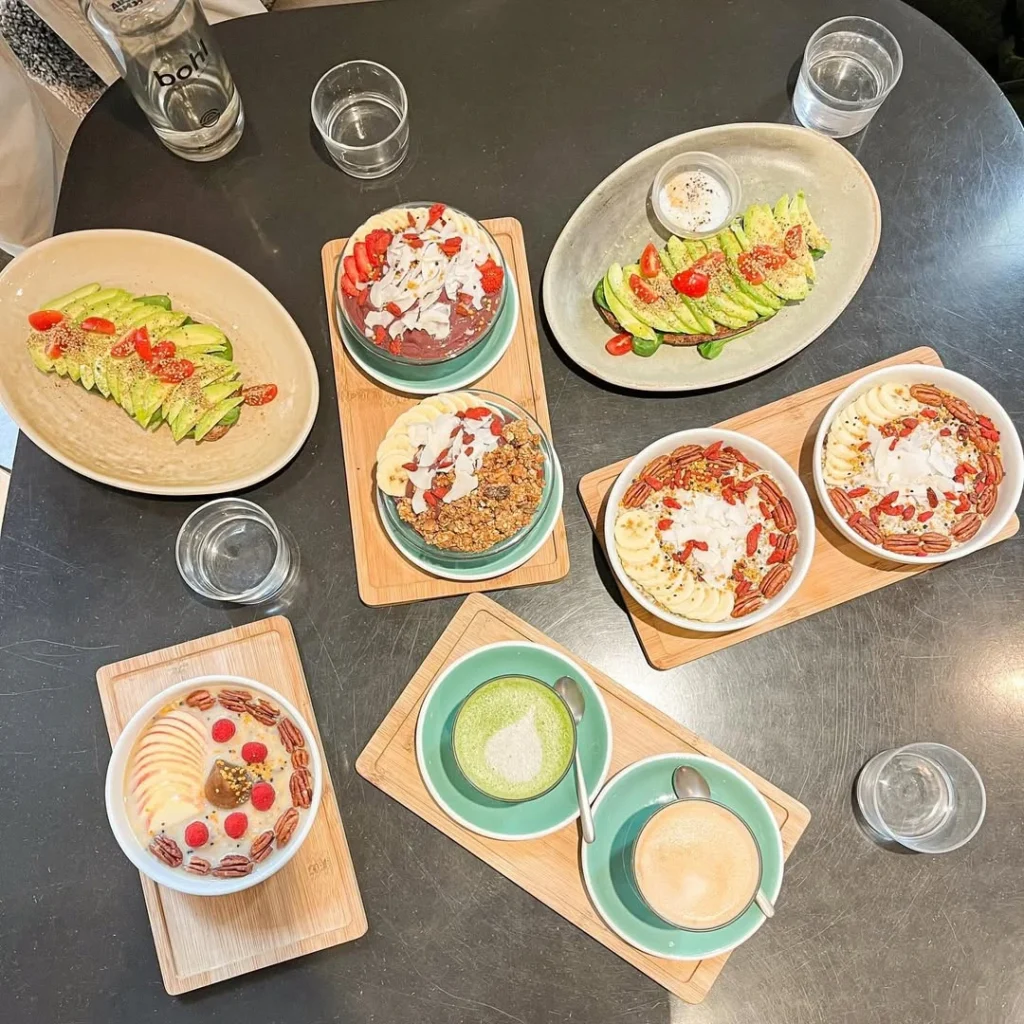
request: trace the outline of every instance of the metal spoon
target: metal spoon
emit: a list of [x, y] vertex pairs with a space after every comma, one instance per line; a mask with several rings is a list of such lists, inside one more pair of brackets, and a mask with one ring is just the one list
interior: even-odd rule
[[[577, 742], [574, 756], [575, 774], [577, 797], [580, 810], [582, 834], [585, 843], [592, 843], [595, 838], [594, 824]], [[577, 726], [579, 726], [585, 711], [585, 698], [579, 683], [570, 677], [564, 676], [557, 679], [554, 689], [565, 702], [569, 709]]]
[[[688, 765], [679, 765], [673, 773], [672, 782], [674, 793], [678, 799], [710, 799], [711, 793], [708, 782], [698, 770]], [[759, 888], [754, 898], [756, 904], [766, 918], [772, 918], [775, 913], [773, 904]]]

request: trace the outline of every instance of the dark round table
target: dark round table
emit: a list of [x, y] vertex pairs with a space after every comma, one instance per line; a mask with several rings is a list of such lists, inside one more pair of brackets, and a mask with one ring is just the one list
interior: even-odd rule
[[[220, 252], [263, 280], [299, 322], [318, 362], [323, 398], [313, 433], [293, 464], [251, 494], [294, 534], [304, 555], [308, 600], [291, 610], [371, 925], [363, 939], [172, 1000], [162, 990], [137, 874], [116, 848], [105, 821], [101, 788], [109, 748], [93, 675], [99, 665], [251, 620], [253, 610], [212, 607], [193, 598], [174, 570], [173, 535], [196, 501], [158, 500], [115, 491], [76, 476], [21, 439], [0, 546], [0, 1017], [10, 1024], [181, 1022], [501, 1022], [844, 1024], [989, 1024], [1024, 1020], [1024, 870], [1019, 773], [1024, 733], [1024, 551], [1015, 540], [663, 674], [647, 666], [571, 487], [564, 503], [573, 571], [559, 584], [496, 594], [498, 600], [806, 803], [814, 819], [789, 864], [777, 918], [734, 954], [704, 1005], [689, 1008], [355, 774], [354, 760], [459, 604], [452, 600], [372, 610], [357, 599], [319, 250], [375, 210], [403, 199], [444, 198], [482, 216], [514, 215], [523, 222], [536, 302], [545, 260], [561, 227], [586, 192], [630, 155], [664, 137], [720, 121], [788, 119], [787, 80], [809, 34], [824, 18], [851, 12], [838, 0], [716, 4], [591, 0], [409, 0], [245, 18], [217, 30], [245, 102], [248, 125], [237, 151], [213, 165], [190, 165], [163, 151], [122, 86], [112, 88], [81, 126], [67, 165], [56, 230], [123, 225], [180, 235]], [[585, 379], [542, 330], [541, 344], [554, 436], [569, 482], [670, 430], [714, 422], [924, 342], [1019, 413], [1024, 371], [1019, 345], [1024, 257], [1024, 132], [994, 84], [950, 36], [896, 0], [865, 0], [856, 10], [883, 20], [904, 43], [904, 77], [865, 134], [846, 142], [874, 179], [884, 208], [881, 248], [870, 276], [840, 320], [800, 355], [754, 380], [712, 392], [662, 399], [621, 393]], [[988, 786], [988, 820], [964, 850], [934, 859], [885, 852], [864, 838], [850, 812], [855, 771], [876, 750], [918, 738], [949, 742], [975, 760]], [[401, 74], [411, 97], [412, 153], [403, 169], [377, 184], [359, 184], [332, 168], [315, 143], [308, 102], [315, 79], [331, 64], [356, 56], [380, 59]]]

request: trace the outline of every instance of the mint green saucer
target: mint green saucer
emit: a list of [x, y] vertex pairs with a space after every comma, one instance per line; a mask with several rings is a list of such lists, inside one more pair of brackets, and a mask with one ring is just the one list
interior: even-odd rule
[[489, 338], [480, 342], [464, 355], [455, 357], [445, 362], [423, 365], [400, 364], [377, 355], [353, 340], [335, 299], [334, 312], [336, 326], [347, 353], [368, 375], [393, 390], [408, 394], [432, 395], [466, 387], [486, 374], [499, 362], [511, 343], [519, 316], [519, 298], [514, 276], [507, 275], [508, 287], [507, 297]]
[[644, 824], [661, 806], [675, 799], [672, 787], [672, 774], [677, 765], [686, 764], [697, 769], [709, 782], [712, 798], [730, 808], [748, 824], [760, 848], [763, 868], [761, 890], [774, 903], [781, 888], [784, 860], [780, 833], [767, 803], [750, 782], [725, 764], [699, 755], [670, 753], [650, 757], [627, 766], [608, 783], [593, 806], [596, 841], [582, 847], [582, 870], [589, 896], [607, 925], [629, 944], [654, 956], [678, 960], [696, 960], [726, 952], [744, 942], [759, 929], [766, 919], [754, 904], [735, 921], [716, 930], [699, 932], [677, 929], [656, 916], [642, 900], [634, 882], [631, 864], [634, 842]]
[[597, 686], [578, 664], [550, 648], [537, 644], [511, 641], [481, 647], [456, 660], [439, 674], [424, 698], [416, 728], [416, 754], [421, 775], [431, 795], [445, 813], [469, 830], [494, 839], [527, 840], [550, 834], [574, 821], [579, 815], [573, 768], [549, 793], [515, 805], [491, 799], [473, 787], [457, 768], [451, 744], [451, 732], [460, 703], [479, 683], [508, 674], [531, 676], [552, 686], [561, 675], [571, 675], [583, 688], [587, 711], [577, 729], [577, 743], [591, 800], [606, 779], [611, 757], [611, 726], [606, 705]]

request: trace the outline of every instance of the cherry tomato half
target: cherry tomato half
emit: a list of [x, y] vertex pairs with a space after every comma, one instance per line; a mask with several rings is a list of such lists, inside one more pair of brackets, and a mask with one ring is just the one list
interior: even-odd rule
[[640, 259], [640, 271], [644, 278], [653, 278], [657, 276], [660, 270], [660, 262], [657, 249], [653, 243], [649, 243], [644, 249]]
[[785, 266], [789, 259], [786, 253], [775, 247], [764, 244], [759, 244], [754, 246], [751, 252], [755, 259], [764, 267], [768, 269], [780, 269]]
[[132, 332], [129, 336], [132, 341], [133, 347], [137, 355], [145, 362], [151, 362], [153, 358], [153, 352], [149, 337], [148, 332], [145, 328], [141, 328]]
[[752, 252], [745, 252], [740, 254], [737, 260], [737, 264], [738, 268], [747, 282], [753, 285], [762, 285], [766, 279]]
[[47, 343], [44, 351], [47, 358], [55, 360], [61, 357], [64, 353], [64, 349], [61, 343], [54, 340], [52, 340]]
[[277, 384], [269, 384], [255, 385], [242, 389], [242, 393], [244, 400], [244, 404], [251, 406], [259, 406], [267, 404], [275, 398], [278, 393], [278, 389]]
[[108, 335], [114, 335], [116, 332], [116, 327], [114, 323], [108, 319], [101, 317], [88, 317], [81, 322], [81, 328], [88, 332], [93, 332]]
[[710, 279], [708, 275], [691, 267], [675, 275], [672, 280], [673, 288], [678, 292], [691, 298], [699, 299], [706, 295], [709, 289]]
[[648, 304], [655, 302], [658, 298], [657, 293], [636, 274], [631, 274], [629, 282], [629, 286], [639, 300]]
[[172, 341], [165, 340], [158, 343], [152, 347], [152, 355], [154, 359], [166, 360], [174, 358], [176, 351], [176, 346]]
[[799, 223], [789, 228], [785, 235], [783, 248], [787, 255], [792, 259], [798, 259], [802, 254], [804, 249], [803, 228]]
[[29, 314], [28, 319], [31, 327], [35, 330], [40, 331], [44, 331], [48, 330], [65, 319], [64, 314], [57, 310], [39, 310]]
[[619, 356], [629, 353], [632, 349], [632, 335], [628, 333], [623, 333], [614, 336], [605, 343], [605, 349], [610, 355]]
[[180, 383], [192, 375], [195, 369], [194, 365], [190, 360], [182, 358], [166, 360], [153, 367], [153, 371], [161, 382], [172, 384]]

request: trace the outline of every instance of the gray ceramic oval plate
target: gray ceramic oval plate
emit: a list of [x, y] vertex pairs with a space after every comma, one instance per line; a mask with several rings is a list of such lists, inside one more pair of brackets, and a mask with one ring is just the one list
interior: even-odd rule
[[[319, 401], [319, 381], [310, 349], [290, 314], [259, 281], [224, 257], [188, 241], [156, 233], [124, 229], [97, 229], [57, 235], [28, 249], [0, 272], [0, 402], [19, 426], [41, 449], [74, 471], [98, 481], [132, 491], [164, 495], [205, 495], [246, 489], [277, 472], [295, 456], [312, 427]], [[235, 360], [246, 384], [276, 383], [279, 395], [266, 406], [245, 409], [238, 424], [221, 440], [208, 444], [185, 440], [175, 445], [168, 427], [146, 432], [113, 402], [68, 380], [37, 370], [25, 345], [29, 334], [27, 315], [48, 299], [95, 280], [141, 294], [168, 294], [176, 307], [200, 321], [218, 326], [232, 339]]]
[[[682, 391], [718, 386], [747, 378], [784, 361], [813, 341], [837, 318], [855, 294], [872, 264], [880, 238], [881, 218], [878, 196], [863, 166], [839, 144], [802, 127], [767, 123], [740, 123], [705, 128], [666, 140], [632, 157], [597, 186], [572, 215], [555, 244], [544, 273], [543, 308], [553, 332], [567, 355], [588, 372], [615, 385], [645, 391]], [[650, 208], [649, 191], [659, 167], [672, 156], [692, 150], [712, 152], [732, 164], [743, 186], [742, 207], [757, 202], [773, 204], [781, 195], [803, 189], [815, 219], [833, 244], [831, 250], [816, 264], [817, 282], [807, 299], [788, 306], [753, 331], [730, 342], [718, 358], [705, 361], [694, 348], [662, 346], [652, 357], [610, 356], [603, 348], [611, 333], [598, 314], [592, 302], [593, 288], [612, 262], [635, 262], [648, 240], [661, 244], [666, 235]]]

